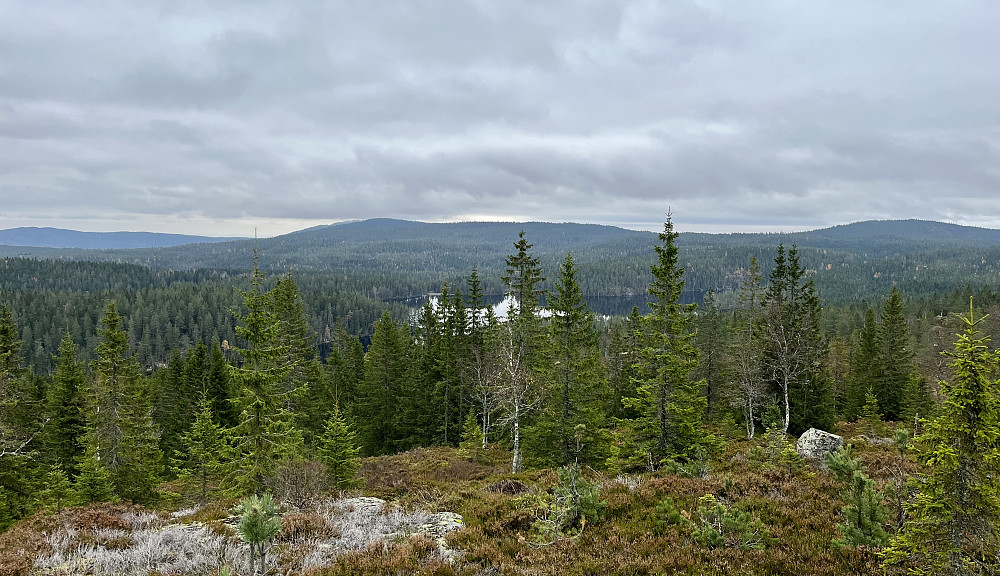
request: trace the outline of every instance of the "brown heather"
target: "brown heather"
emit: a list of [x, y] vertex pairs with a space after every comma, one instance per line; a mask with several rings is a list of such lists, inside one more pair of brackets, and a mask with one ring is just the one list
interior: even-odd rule
[[[564, 538], [546, 546], [533, 543], [531, 533], [536, 513], [526, 500], [545, 494], [558, 480], [553, 470], [530, 470], [517, 475], [508, 474], [505, 454], [496, 454], [495, 461], [469, 462], [455, 450], [444, 448], [420, 449], [397, 455], [365, 459], [361, 474], [365, 479], [364, 494], [387, 499], [396, 508], [457, 512], [465, 517], [465, 529], [447, 535], [448, 546], [462, 551], [461, 559], [450, 565], [440, 557], [436, 542], [424, 536], [377, 541], [359, 550], [345, 551], [322, 567], [301, 568], [308, 540], [333, 536], [328, 520], [312, 509], [285, 513], [276, 552], [282, 574], [320, 576], [428, 575], [455, 576], [489, 575], [630, 576], [667, 574], [781, 576], [882, 574], [876, 550], [837, 548], [830, 542], [838, 535], [836, 526], [841, 520], [840, 488], [829, 473], [817, 465], [769, 466], [751, 456], [751, 449], [760, 442], [732, 441], [725, 452], [712, 461], [712, 470], [705, 478], [686, 478], [663, 473], [644, 474], [639, 484], [617, 481], [613, 475], [586, 470], [587, 478], [601, 480], [601, 498], [608, 503], [602, 519], [587, 525], [577, 538]], [[656, 521], [656, 504], [669, 497], [683, 514], [691, 514], [706, 493], [761, 519], [775, 541], [765, 550], [705, 549], [676, 527]], [[46, 548], [44, 533], [65, 522], [90, 533], [127, 529], [123, 516], [140, 508], [107, 505], [68, 510], [59, 517], [38, 515], [24, 520], [0, 537], [0, 576], [26, 576], [33, 558]], [[859, 440], [854, 426], [840, 425], [838, 431], [845, 434], [881, 489], [892, 481], [900, 462], [891, 444]], [[189, 522], [217, 522], [227, 514], [228, 506], [212, 504], [179, 520]], [[908, 472], [918, 471], [912, 463], [907, 463]]]

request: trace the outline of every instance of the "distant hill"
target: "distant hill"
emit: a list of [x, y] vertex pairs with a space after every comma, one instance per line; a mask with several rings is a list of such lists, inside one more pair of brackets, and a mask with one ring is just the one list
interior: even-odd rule
[[0, 245], [26, 247], [92, 249], [102, 250], [109, 249], [159, 248], [198, 243], [212, 243], [229, 241], [238, 239], [187, 235], [143, 232], [83, 232], [64, 229], [44, 227], [20, 227], [0, 231]]
[[[294, 270], [297, 274], [336, 275], [337, 289], [362, 291], [373, 298], [403, 298], [439, 289], [444, 281], [459, 288], [475, 265], [489, 293], [503, 292], [500, 278], [519, 231], [523, 229], [543, 267], [547, 288], [551, 288], [567, 251], [574, 255], [584, 290], [590, 296], [616, 298], [642, 298], [650, 279], [649, 266], [655, 259], [656, 233], [589, 224], [529, 222], [426, 223], [389, 219], [376, 219], [316, 227], [257, 241], [260, 267], [275, 272]], [[900, 221], [869, 221], [799, 233], [681, 234], [678, 241], [689, 297], [696, 299], [709, 289], [732, 296], [738, 288], [752, 257], [756, 257], [767, 275], [778, 244], [797, 245], [802, 264], [813, 273], [822, 297], [843, 300], [879, 298], [894, 284], [913, 294], [933, 294], [963, 286], [1000, 285], [1000, 231], [927, 221]], [[254, 240], [246, 239], [170, 247], [96, 250], [0, 247], [0, 255], [129, 263], [170, 270], [215, 269], [248, 270], [254, 259]]]

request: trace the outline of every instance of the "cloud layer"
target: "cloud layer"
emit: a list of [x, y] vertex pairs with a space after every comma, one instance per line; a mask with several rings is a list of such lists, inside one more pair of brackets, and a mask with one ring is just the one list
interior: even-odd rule
[[599, 222], [656, 230], [669, 207], [680, 229], [712, 231], [800, 229], [874, 218], [926, 218], [1000, 228], [1000, 34], [1000, 6], [993, 2], [862, 2], [576, 1], [360, 2], [176, 1], [78, 3], [37, 1], [4, 2], [0, 14], [0, 226], [51, 225], [88, 230], [142, 229], [224, 235], [273, 234], [331, 221], [385, 216], [425, 220], [501, 219]]

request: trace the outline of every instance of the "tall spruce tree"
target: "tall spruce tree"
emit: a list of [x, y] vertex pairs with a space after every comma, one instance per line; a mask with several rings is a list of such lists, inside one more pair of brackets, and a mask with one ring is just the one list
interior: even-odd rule
[[282, 361], [290, 367], [285, 377], [282, 390], [285, 400], [285, 408], [294, 415], [295, 421], [305, 433], [306, 439], [311, 445], [322, 431], [321, 424], [329, 408], [313, 403], [314, 393], [311, 389], [322, 386], [322, 368], [315, 345], [317, 335], [309, 324], [300, 290], [290, 272], [278, 279], [273, 289], [269, 292], [270, 304], [279, 325], [275, 339], [284, 356]]
[[996, 378], [1000, 355], [988, 348], [989, 339], [978, 334], [983, 317], [976, 318], [970, 300], [970, 312], [962, 317], [965, 328], [959, 335], [950, 356], [954, 376], [951, 382], [941, 381], [941, 388], [945, 399], [936, 418], [927, 424], [924, 434], [917, 438], [919, 460], [928, 467], [918, 493], [906, 506], [907, 516], [902, 528], [893, 539], [884, 556], [885, 566], [909, 562], [914, 573], [947, 575], [994, 574], [1000, 569], [1000, 465], [1000, 385]]
[[55, 360], [55, 367], [48, 395], [48, 404], [49, 424], [47, 428], [46, 445], [50, 457], [67, 475], [70, 480], [74, 480], [79, 472], [77, 462], [84, 449], [84, 437], [86, 430], [84, 389], [86, 385], [86, 377], [83, 364], [76, 359], [76, 346], [71, 336], [67, 331], [61, 340]]
[[905, 410], [907, 389], [912, 377], [915, 373], [914, 354], [911, 347], [909, 329], [904, 312], [901, 290], [894, 286], [882, 310], [880, 329], [881, 354], [883, 361], [879, 386], [875, 389], [880, 408], [886, 420], [897, 421], [901, 419]]
[[729, 346], [729, 332], [726, 320], [720, 311], [715, 293], [711, 289], [705, 296], [703, 304], [695, 322], [696, 335], [694, 344], [700, 352], [699, 363], [693, 374], [693, 378], [704, 381], [705, 386], [703, 393], [706, 399], [706, 408], [705, 417], [710, 419], [719, 412], [723, 386], [727, 374], [726, 352]]
[[542, 323], [538, 313], [538, 305], [543, 291], [538, 287], [544, 280], [538, 258], [528, 251], [534, 246], [528, 242], [522, 229], [514, 246], [518, 253], [507, 256], [506, 276], [501, 277], [507, 288], [506, 295], [511, 304], [507, 319], [495, 333], [493, 342], [499, 358], [498, 365], [499, 377], [494, 380], [494, 394], [503, 413], [499, 421], [510, 425], [512, 433], [512, 469], [514, 473], [520, 472], [523, 466], [522, 433], [526, 418], [538, 408], [541, 396], [537, 373], [544, 357]]
[[398, 426], [401, 412], [400, 399], [404, 393], [403, 384], [406, 377], [410, 359], [407, 343], [409, 337], [392, 319], [386, 310], [374, 327], [374, 333], [364, 362], [364, 378], [360, 381], [354, 406], [354, 413], [363, 450], [368, 455], [384, 454], [396, 450], [400, 441], [401, 431]]
[[286, 346], [279, 342], [280, 323], [271, 306], [271, 298], [263, 289], [263, 276], [259, 271], [256, 252], [250, 290], [243, 292], [243, 302], [247, 312], [238, 316], [240, 323], [235, 330], [246, 344], [244, 348], [235, 348], [243, 362], [230, 368], [230, 374], [237, 390], [236, 406], [239, 411], [238, 424], [227, 431], [232, 445], [221, 486], [232, 495], [245, 495], [251, 493], [263, 493], [265, 480], [283, 463], [293, 458], [301, 451], [302, 436], [292, 422], [292, 416], [287, 409], [289, 394], [286, 382], [293, 365], [288, 363], [289, 354]]
[[591, 463], [603, 460], [601, 442], [597, 433], [604, 427], [604, 415], [600, 405], [600, 394], [605, 383], [593, 314], [584, 300], [582, 289], [577, 278], [577, 269], [571, 254], [567, 253], [560, 267], [554, 293], [549, 299], [549, 309], [552, 314], [549, 326], [549, 339], [551, 343], [551, 361], [547, 369], [546, 379], [548, 383], [546, 397], [539, 420], [532, 431], [539, 458], [548, 463], [567, 466], [576, 462]]
[[156, 496], [156, 488], [162, 468], [162, 453], [159, 447], [159, 432], [154, 423], [151, 395], [144, 385], [139, 364], [129, 353], [128, 342], [122, 319], [113, 301], [108, 304], [102, 319], [99, 331], [100, 341], [96, 348], [97, 357], [92, 364], [93, 379], [91, 404], [88, 410], [88, 443], [93, 447], [101, 465], [109, 472], [115, 494], [124, 499], [140, 503], [151, 502]]
[[22, 341], [18, 336], [18, 327], [8, 307], [4, 304], [0, 309], [0, 530], [31, 512], [35, 504], [35, 495], [39, 483], [47, 472], [36, 452], [46, 425], [36, 389], [33, 384], [33, 375], [21, 366], [22, 358], [21, 353]]
[[641, 333], [638, 398], [633, 402], [642, 415], [636, 422], [638, 432], [649, 457], [655, 462], [668, 458], [686, 458], [694, 455], [703, 438], [702, 421], [707, 403], [701, 392], [704, 382], [694, 380], [691, 376], [698, 364], [698, 351], [693, 344], [694, 333], [692, 329], [693, 315], [697, 305], [680, 303], [684, 282], [684, 269], [680, 266], [676, 241], [679, 234], [674, 230], [669, 213], [663, 231], [658, 235], [662, 244], [655, 246], [658, 261], [650, 267], [653, 277], [648, 292], [652, 299], [649, 305], [651, 312], [644, 318]]
[[764, 350], [763, 360], [766, 374], [780, 395], [783, 411], [782, 431], [799, 433], [810, 427], [829, 428], [834, 420], [834, 401], [831, 386], [823, 365], [827, 354], [820, 327], [820, 304], [812, 279], [806, 277], [806, 273], [799, 260], [797, 248], [793, 246], [787, 253], [780, 244], [764, 299], [764, 319], [761, 325]]
[[867, 391], [876, 389], [879, 384], [880, 375], [883, 365], [881, 334], [877, 323], [874, 311], [869, 307], [866, 311], [863, 325], [856, 338], [851, 357], [851, 368], [849, 376], [848, 393], [844, 403], [843, 416], [849, 421], [854, 421], [859, 417], [862, 409], [865, 404]]

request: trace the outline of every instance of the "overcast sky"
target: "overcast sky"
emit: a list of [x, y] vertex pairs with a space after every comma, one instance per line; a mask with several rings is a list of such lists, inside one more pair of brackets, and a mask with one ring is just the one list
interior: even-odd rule
[[594, 222], [658, 230], [669, 208], [680, 230], [731, 231], [807, 229], [868, 219], [921, 218], [1000, 228], [1000, 2], [951, 0], [557, 1], [363, 1], [345, 2], [226, 0], [73, 1], [3, 0], [0, 14], [0, 227], [53, 226], [95, 231], [142, 230], [219, 235], [271, 235], [346, 219], [390, 217], [429, 221], [522, 220]]

